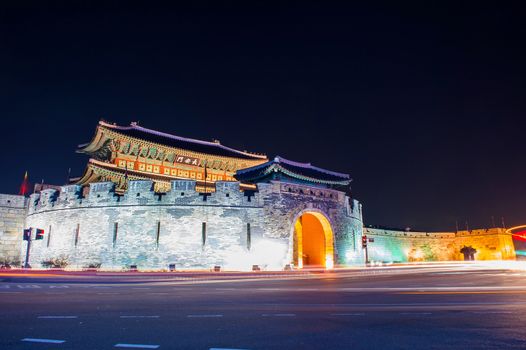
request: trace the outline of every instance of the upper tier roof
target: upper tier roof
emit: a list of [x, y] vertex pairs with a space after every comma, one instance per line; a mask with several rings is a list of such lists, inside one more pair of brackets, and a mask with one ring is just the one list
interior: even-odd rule
[[301, 163], [288, 160], [278, 156], [272, 160], [259, 165], [244, 169], [238, 170], [235, 175], [236, 179], [243, 182], [254, 183], [259, 181], [263, 181], [273, 173], [282, 173], [289, 177], [295, 178], [304, 181], [329, 185], [338, 185], [342, 186], [349, 185], [351, 181], [350, 175], [331, 171], [313, 166], [309, 163]]
[[[100, 121], [99, 128], [105, 128], [126, 136], [170, 147], [178, 148], [197, 152], [207, 154], [245, 159], [264, 160], [268, 159], [265, 155], [249, 153], [245, 151], [241, 151], [221, 145], [219, 142], [213, 142], [205, 141], [182, 137], [142, 127], [133, 122], [128, 126], [120, 126]], [[82, 144], [78, 146], [80, 152], [87, 151], [93, 142]]]

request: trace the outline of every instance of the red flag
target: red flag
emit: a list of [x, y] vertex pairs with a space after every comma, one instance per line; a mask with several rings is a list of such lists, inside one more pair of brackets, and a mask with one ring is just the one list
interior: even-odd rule
[[26, 170], [23, 181], [20, 187], [19, 194], [24, 196], [27, 194], [29, 185], [28, 178], [28, 173]]

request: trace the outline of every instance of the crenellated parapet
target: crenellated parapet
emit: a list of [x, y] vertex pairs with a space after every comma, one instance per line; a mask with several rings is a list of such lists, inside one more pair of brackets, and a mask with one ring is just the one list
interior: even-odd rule
[[363, 232], [369, 238], [368, 249], [370, 259], [376, 261], [392, 261], [403, 262], [408, 261], [461, 260], [465, 259], [460, 250], [466, 245], [476, 249], [475, 260], [503, 260], [515, 258], [512, 237], [505, 229], [501, 228], [480, 229], [468, 231], [448, 232], [423, 232], [376, 228], [366, 227]]
[[39, 203], [41, 207], [53, 207], [57, 201], [59, 193], [60, 192], [54, 189], [47, 189], [40, 192], [40, 194]]
[[464, 230], [456, 232], [456, 237], [471, 237], [476, 236], [499, 235], [507, 235], [511, 236], [512, 235], [509, 231], [504, 228], [488, 228], [486, 229], [482, 229]]
[[49, 189], [31, 195], [28, 201], [28, 215], [44, 211], [109, 206], [115, 207], [124, 206], [153, 206], [157, 205], [206, 206], [247, 207], [256, 207], [261, 206], [261, 195], [256, 191], [251, 192], [241, 191], [239, 182], [216, 182], [215, 187], [215, 192], [205, 194], [197, 190], [197, 182], [190, 180], [171, 180], [171, 190], [165, 193], [154, 192], [154, 182], [149, 180], [135, 180], [129, 182], [127, 190], [122, 194], [116, 193], [115, 182], [105, 182], [91, 183], [85, 196], [82, 195], [83, 191], [82, 186], [76, 185], [63, 186], [60, 191], [53, 189]]
[[364, 227], [364, 234], [372, 236], [381, 236], [401, 238], [427, 239], [436, 239], [455, 238], [455, 232], [431, 232], [409, 231], [400, 230], [384, 229], [376, 228]]
[[360, 220], [361, 223], [363, 220], [362, 208], [362, 204], [357, 200], [353, 198], [347, 197], [346, 196], [345, 206], [348, 217], [349, 216], [356, 219]]
[[366, 227], [364, 229], [364, 234], [373, 236], [381, 236], [401, 238], [424, 239], [451, 239], [460, 237], [488, 236], [493, 235], [512, 235], [503, 228], [493, 228], [483, 229], [465, 230], [454, 232], [436, 232], [414, 231], [397, 230]]
[[60, 196], [60, 200], [68, 203], [75, 202], [80, 199], [82, 198], [82, 186], [78, 185], [66, 185], [68, 186], [63, 186], [61, 187]]
[[6, 208], [10, 208], [23, 209], [26, 207], [27, 199], [26, 197], [19, 195], [0, 194], [0, 207]]

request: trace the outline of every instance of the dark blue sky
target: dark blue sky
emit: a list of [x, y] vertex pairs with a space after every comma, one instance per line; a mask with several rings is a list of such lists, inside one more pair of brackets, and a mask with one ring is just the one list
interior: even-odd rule
[[526, 108], [526, 86], [525, 11], [519, 4], [495, 7], [473, 3], [424, 2], [400, 5], [343, 5], [337, 2], [248, 2], [216, 4], [196, 1], [189, 5], [166, 6], [107, 1], [101, 4], [65, 5], [59, 2], [0, 4], [0, 113], [2, 120], [2, 193], [16, 193], [26, 168], [32, 181], [62, 184], [70, 166], [74, 176], [82, 174], [87, 158], [74, 152], [77, 144], [89, 141], [100, 118], [123, 124], [139, 120], [141, 125], [184, 136], [206, 139], [219, 138], [224, 145], [312, 163], [332, 170], [350, 173], [353, 179], [353, 195], [363, 203], [366, 224], [446, 230], [454, 229], [456, 220], [471, 227], [488, 227], [493, 215], [497, 224], [504, 215], [507, 225], [526, 223], [526, 161], [523, 137]]

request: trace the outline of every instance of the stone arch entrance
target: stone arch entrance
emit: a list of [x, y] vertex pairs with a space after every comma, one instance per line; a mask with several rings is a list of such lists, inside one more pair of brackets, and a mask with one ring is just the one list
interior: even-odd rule
[[324, 214], [316, 211], [304, 211], [296, 219], [294, 223], [293, 246], [293, 262], [299, 269], [307, 266], [314, 267], [322, 267], [331, 270], [334, 266], [334, 241], [333, 234], [330, 222]]

